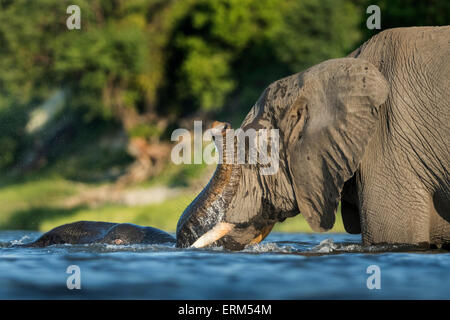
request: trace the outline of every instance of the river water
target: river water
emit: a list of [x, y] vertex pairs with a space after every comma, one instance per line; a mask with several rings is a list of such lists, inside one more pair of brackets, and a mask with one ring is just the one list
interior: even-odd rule
[[[31, 241], [37, 238], [41, 233], [18, 231], [0, 231], [0, 299], [252, 299], [450, 299], [450, 253], [437, 250], [429, 251], [414, 251], [400, 247], [364, 247], [360, 245], [360, 236], [339, 234], [272, 233], [263, 242], [239, 252], [229, 252], [219, 248], [205, 250], [193, 249], [177, 249], [170, 245], [137, 245], [125, 246], [103, 245], [58, 245], [45, 248], [22, 248], [13, 245]], [[68, 266], [79, 266], [80, 289], [68, 290], [67, 279], [71, 285], [77, 273], [71, 274], [66, 273]]]

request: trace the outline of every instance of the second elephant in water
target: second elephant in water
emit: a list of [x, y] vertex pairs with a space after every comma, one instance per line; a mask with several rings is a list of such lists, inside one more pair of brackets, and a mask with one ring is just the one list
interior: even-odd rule
[[169, 234], [161, 230], [151, 227], [145, 227], [127, 223], [117, 223], [90, 221], [80, 221], [73, 223], [62, 225], [51, 230], [44, 234], [34, 242], [24, 245], [30, 247], [43, 247], [56, 244], [81, 244], [100, 243], [120, 245], [137, 244], [152, 244], [175, 243], [175, 238]]

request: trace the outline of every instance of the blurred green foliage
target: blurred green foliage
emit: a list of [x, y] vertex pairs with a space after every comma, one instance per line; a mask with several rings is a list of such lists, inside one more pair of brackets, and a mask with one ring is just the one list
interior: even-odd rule
[[26, 114], [21, 106], [14, 108], [0, 108], [0, 169], [13, 165], [19, 152], [21, 145], [21, 141], [26, 123], [27, 119]]
[[[39, 1], [17, 0], [1, 0], [0, 8], [0, 171], [15, 164], [26, 148], [33, 144], [33, 138], [25, 130], [31, 111], [50, 97], [55, 90], [62, 89], [67, 93], [65, 115], [73, 115], [75, 120], [98, 124], [109, 123], [122, 126], [129, 137], [142, 137], [155, 140], [167, 139], [169, 130], [177, 126], [179, 119], [194, 114], [204, 117], [223, 116], [237, 125], [267, 84], [279, 78], [304, 69], [326, 59], [344, 56], [379, 30], [368, 30], [365, 25], [367, 17], [366, 8], [373, 3], [381, 7], [382, 29], [401, 26], [422, 25], [442, 25], [450, 22], [450, 2], [434, 0], [321, 0], [139, 0], [135, 1], [113, 0], [43, 0]], [[68, 30], [66, 26], [67, 6], [77, 4], [81, 10], [81, 30]], [[145, 115], [144, 121], [133, 121], [139, 115]]]
[[208, 111], [227, 110], [227, 116], [230, 117], [230, 110], [237, 113], [239, 121], [250, 108], [264, 88], [274, 80], [302, 70], [322, 60], [342, 56], [348, 53], [363, 36], [359, 28], [361, 16], [351, 1], [341, 0], [328, 0], [324, 1], [306, 0], [301, 1], [287, 0], [220, 0], [216, 1], [202, 0], [195, 2], [175, 31], [172, 65], [178, 73], [174, 80], [176, 92], [174, 101], [178, 107], [187, 105], [191, 107], [183, 110], [182, 115], [197, 109]]
[[[362, 15], [349, 0], [326, 1], [262, 0], [146, 0], [134, 1], [86, 0], [70, 1], [50, 0], [34, 1], [0, 1], [0, 111], [1, 147], [0, 168], [5, 168], [14, 163], [26, 140], [24, 128], [31, 111], [45, 101], [56, 88], [67, 92], [67, 107], [81, 119], [88, 122], [100, 120], [119, 124], [127, 131], [129, 136], [164, 137], [165, 128], [156, 125], [158, 119], [168, 119], [166, 128], [174, 126], [181, 117], [200, 112], [217, 114], [224, 110], [240, 119], [251, 106], [265, 86], [276, 79], [298, 71], [325, 59], [346, 55], [363, 36], [358, 27]], [[68, 30], [66, 26], [66, 8], [71, 4], [78, 4], [81, 10], [81, 30]], [[132, 122], [134, 115], [152, 115], [146, 123]]]

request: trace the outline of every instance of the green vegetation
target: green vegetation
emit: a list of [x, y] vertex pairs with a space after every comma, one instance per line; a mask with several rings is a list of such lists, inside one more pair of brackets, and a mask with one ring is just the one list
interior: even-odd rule
[[[48, 208], [50, 204], [55, 203], [64, 198], [75, 194], [81, 188], [77, 184], [66, 180], [56, 179], [43, 179], [41, 180], [29, 181], [22, 183], [14, 184], [6, 186], [0, 188], [0, 201], [1, 205], [0, 225], [2, 229], [18, 228], [29, 229], [33, 229], [31, 220], [33, 220], [34, 212], [41, 211], [45, 208]], [[25, 220], [16, 216], [24, 216], [23, 212], [30, 215]]]
[[107, 221], [111, 222], [128, 223], [133, 223], [146, 226], [153, 226], [169, 232], [174, 232], [180, 214], [189, 203], [195, 198], [196, 194], [189, 194], [170, 199], [157, 204], [130, 207], [117, 205], [107, 205], [96, 209], [80, 208], [73, 210], [69, 210], [70, 216], [65, 216], [67, 212], [62, 211], [59, 217], [52, 219], [44, 219], [38, 228], [44, 232], [62, 224], [82, 220]]
[[[11, 229], [34, 230], [47, 231], [59, 225], [81, 220], [89, 220], [132, 223], [157, 227], [164, 230], [174, 232], [180, 214], [195, 197], [198, 190], [186, 190], [183, 194], [155, 204], [129, 206], [105, 203], [98, 207], [89, 207], [84, 205], [71, 207], [65, 206], [65, 200], [81, 192], [95, 189], [95, 186], [52, 177], [35, 180], [0, 188], [0, 201], [3, 205], [0, 217], [0, 229], [6, 230]], [[193, 179], [205, 169], [202, 165], [193, 170], [191, 166], [177, 166], [167, 170], [157, 179], [141, 185], [147, 187], [163, 183], [171, 185], [170, 181], [185, 181], [187, 185], [192, 184]], [[312, 232], [304, 218], [300, 215], [275, 225], [274, 231], [287, 232]], [[339, 213], [333, 232], [344, 232], [343, 226]]]
[[[56, 0], [31, 1], [19, 0], [0, 2], [0, 20], [9, 22], [0, 25], [0, 120], [2, 154], [0, 158], [0, 171], [20, 162], [27, 150], [34, 147], [41, 137], [24, 130], [28, 119], [33, 110], [50, 97], [57, 88], [65, 92], [63, 113], [69, 125], [76, 129], [90, 125], [103, 126], [112, 124], [123, 129], [129, 138], [143, 137], [149, 144], [164, 142], [183, 117], [198, 112], [203, 117], [218, 115], [226, 109], [228, 118], [238, 123], [266, 85], [276, 79], [302, 69], [324, 59], [345, 55], [363, 36], [357, 27], [360, 19], [356, 7], [346, 0], [325, 1], [321, 5], [317, 1], [267, 0], [182, 0], [112, 1], [108, 0], [76, 1], [82, 12], [82, 30], [68, 31], [65, 24], [67, 2]], [[99, 132], [89, 130], [91, 136], [98, 136]], [[234, 110], [230, 118], [229, 107]], [[41, 144], [51, 143], [45, 139]]]
[[[129, 206], [115, 203], [110, 203], [108, 199], [101, 200], [99, 204], [92, 205], [82, 196], [92, 194], [103, 187], [111, 187], [111, 183], [95, 183], [77, 182], [58, 176], [53, 171], [47, 170], [45, 174], [36, 174], [26, 177], [25, 181], [14, 183], [0, 181], [0, 201], [2, 205], [0, 219], [0, 229], [6, 230], [11, 229], [36, 230], [47, 231], [57, 225], [82, 220], [95, 220], [117, 222], [127, 222], [158, 227], [165, 230], [175, 230], [177, 221], [181, 213], [194, 198], [205, 182], [199, 181], [199, 177], [210, 174], [213, 168], [203, 165], [178, 165], [169, 164], [161, 174], [143, 183], [132, 186], [123, 190], [119, 189], [121, 193], [134, 190], [165, 186], [180, 191], [175, 196], [169, 196], [167, 200], [148, 205], [133, 205]], [[73, 199], [80, 199], [74, 203], [73, 203]]]

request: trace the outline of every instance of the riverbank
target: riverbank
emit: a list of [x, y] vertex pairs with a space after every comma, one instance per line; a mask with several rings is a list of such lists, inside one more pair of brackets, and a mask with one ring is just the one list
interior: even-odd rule
[[[80, 220], [90, 220], [132, 223], [151, 226], [171, 232], [175, 231], [178, 218], [184, 210], [206, 184], [215, 168], [205, 167], [187, 170], [180, 167], [171, 167], [158, 177], [141, 184], [124, 188], [116, 188], [113, 183], [104, 183], [96, 184], [74, 181], [61, 177], [49, 175], [36, 176], [27, 180], [5, 183], [0, 183], [0, 205], [2, 212], [0, 216], [0, 230], [33, 230], [45, 232], [59, 225]], [[299, 215], [275, 226], [275, 231], [288, 232], [313, 232], [302, 216]], [[342, 220], [339, 216], [332, 232], [344, 232]], [[183, 184], [174, 184], [175, 181], [184, 180]]]

